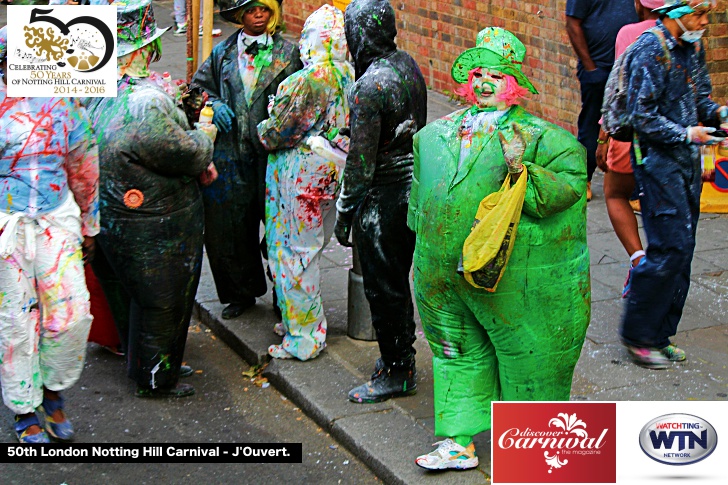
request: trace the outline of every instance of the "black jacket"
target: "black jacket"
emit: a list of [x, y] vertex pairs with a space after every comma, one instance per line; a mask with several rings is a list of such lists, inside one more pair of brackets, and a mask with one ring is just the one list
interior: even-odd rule
[[348, 45], [354, 59], [357, 80], [352, 87], [349, 96], [351, 135], [350, 149], [344, 173], [344, 187], [336, 207], [340, 213], [349, 214], [354, 213], [371, 186], [411, 181], [413, 158], [412, 136], [426, 124], [426, 109], [427, 97], [425, 81], [418, 66], [412, 57], [396, 48], [394, 40], [397, 35], [394, 10], [387, 0], [353, 0], [345, 11], [345, 28]]

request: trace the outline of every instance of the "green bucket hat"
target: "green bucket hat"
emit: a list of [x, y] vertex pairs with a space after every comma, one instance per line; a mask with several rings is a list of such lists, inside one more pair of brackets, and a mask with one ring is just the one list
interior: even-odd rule
[[478, 67], [496, 70], [505, 74], [513, 76], [521, 87], [528, 89], [531, 93], [538, 94], [538, 92], [522, 71], [522, 64], [526, 53], [526, 49], [522, 42], [512, 33], [499, 27], [488, 27], [479, 32], [476, 39], [476, 47], [468, 49], [458, 56], [452, 67], [451, 75], [457, 83], [464, 84], [468, 82], [468, 74], [470, 70]]

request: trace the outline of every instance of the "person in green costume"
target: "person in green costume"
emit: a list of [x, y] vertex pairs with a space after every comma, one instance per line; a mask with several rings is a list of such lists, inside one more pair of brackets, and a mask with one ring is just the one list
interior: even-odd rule
[[[418, 457], [415, 462], [426, 469], [473, 468], [479, 464], [472, 440], [473, 436], [490, 428], [490, 406], [492, 400], [569, 400], [574, 367], [580, 354], [590, 316], [590, 296], [589, 256], [586, 237], [586, 182], [585, 150], [572, 134], [523, 110], [517, 103], [529, 92], [538, 93], [520, 69], [527, 49], [513, 34], [503, 29], [491, 27], [478, 33], [476, 46], [459, 55], [452, 68], [453, 79], [462, 86], [457, 92], [474, 104], [470, 108], [462, 109], [427, 125], [414, 138], [414, 176], [409, 204], [408, 225], [416, 234], [414, 265], [415, 295], [425, 333], [433, 352], [435, 435], [446, 437], [433, 452]], [[527, 176], [527, 187], [513, 252], [497, 289], [493, 294], [470, 285], [458, 272], [458, 264], [480, 201], [500, 188], [509, 172], [513, 180]]]

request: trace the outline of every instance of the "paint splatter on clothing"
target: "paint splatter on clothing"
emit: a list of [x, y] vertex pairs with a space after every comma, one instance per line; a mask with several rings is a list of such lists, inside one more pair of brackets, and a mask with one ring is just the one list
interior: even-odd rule
[[394, 10], [388, 1], [381, 0], [353, 0], [345, 12], [346, 38], [355, 63], [356, 81], [350, 91], [351, 142], [344, 173], [344, 186], [337, 202], [337, 210], [344, 218], [353, 219], [352, 232], [361, 261], [364, 286], [384, 363], [392, 369], [410, 368], [414, 360], [414, 331], [413, 308], [408, 279], [414, 246], [414, 236], [406, 226], [407, 197], [412, 177], [412, 140], [415, 133], [426, 124], [427, 99], [425, 82], [420, 70], [413, 58], [406, 53], [397, 50], [395, 42], [396, 30]]
[[218, 179], [202, 191], [205, 208], [205, 244], [219, 299], [223, 303], [243, 303], [250, 298], [263, 295], [267, 289], [260, 249], [260, 224], [264, 218], [265, 179], [268, 153], [258, 140], [257, 125], [268, 117], [267, 105], [269, 96], [275, 95], [278, 85], [286, 78], [302, 67], [297, 48], [278, 34], [273, 35], [272, 59], [271, 64], [260, 69], [254, 88], [243, 83], [238, 62], [239, 54], [238, 41], [240, 30], [224, 41], [218, 44], [194, 76], [191, 85], [206, 91], [211, 102], [222, 101], [236, 114], [229, 133], [219, 132], [216, 139], [213, 160], [219, 173]]
[[[586, 238], [586, 169], [584, 149], [571, 134], [514, 106], [501, 117], [492, 118], [473, 133], [469, 110], [461, 110], [426, 126], [414, 139], [414, 175], [409, 204], [408, 224], [417, 234], [414, 262], [415, 295], [424, 330], [433, 354], [436, 436], [471, 436], [490, 428], [490, 403], [494, 400], [569, 400], [572, 373], [579, 356], [590, 317], [589, 255]], [[528, 170], [527, 191], [512, 255], [495, 294], [472, 287], [457, 271], [459, 259], [481, 199], [500, 188], [508, 172], [497, 131], [502, 131], [510, 140], [514, 124], [520, 130], [526, 145], [523, 161]], [[468, 155], [462, 158], [463, 136], [473, 139]]]
[[58, 391], [69, 388], [78, 380], [84, 364], [86, 341], [92, 320], [81, 255], [82, 236], [93, 236], [99, 231], [98, 202], [98, 154], [85, 110], [72, 100], [57, 98], [7, 98], [5, 85], [0, 81], [0, 379], [4, 403], [16, 414], [31, 413], [43, 400], [43, 387]]
[[[209, 137], [200, 131], [190, 130], [186, 117], [167, 93], [150, 78], [137, 79], [125, 77], [119, 81], [117, 98], [97, 98], [89, 103], [89, 112], [98, 135], [101, 167], [101, 230], [98, 239], [103, 255], [121, 284], [113, 294], [105, 276], [101, 271], [97, 275], [110, 301], [131, 301], [128, 334], [128, 374], [141, 388], [170, 387], [176, 384], [185, 346], [187, 332], [201, 268], [204, 218], [201, 194], [196, 177], [205, 171], [211, 160], [213, 145]], [[123, 321], [115, 314], [115, 321]]]
[[[639, 190], [644, 226], [648, 242], [645, 258], [631, 271], [630, 290], [622, 323], [621, 336], [626, 343], [640, 347], [663, 348], [670, 344], [670, 336], [675, 336], [689, 288], [691, 263], [695, 246], [702, 188], [699, 146], [686, 143], [687, 127], [700, 124], [718, 126], [717, 105], [710, 97], [712, 89], [705, 60], [705, 51], [702, 44], [679, 43], [659, 20], [656, 26], [663, 32], [670, 55], [669, 66], [661, 43], [655, 35], [645, 34], [635, 41], [630, 69], [627, 105], [638, 140], [632, 153], [632, 165]], [[634, 158], [638, 151], [642, 160]]]
[[283, 349], [303, 361], [315, 357], [323, 347], [327, 328], [321, 300], [319, 261], [321, 252], [330, 237], [333, 226], [324, 227], [330, 211], [339, 189], [340, 171], [336, 164], [312, 152], [306, 143], [308, 137], [339, 130], [348, 126], [349, 110], [345, 91], [354, 79], [353, 67], [346, 61], [347, 48], [344, 36], [343, 14], [332, 6], [324, 5], [306, 20], [299, 45], [304, 68], [281, 83], [270, 111], [270, 118], [258, 124], [260, 142], [271, 151], [266, 182], [266, 238], [268, 246], [268, 259], [287, 333], [283, 340]]
[[90, 124], [85, 110], [70, 98], [7, 98], [7, 87], [0, 81], [0, 147], [2, 154], [0, 160], [0, 210], [7, 213], [23, 213], [31, 217], [52, 211], [64, 202], [70, 190], [82, 211], [83, 235], [94, 236], [99, 231], [98, 184], [98, 163], [95, 139], [90, 134]]

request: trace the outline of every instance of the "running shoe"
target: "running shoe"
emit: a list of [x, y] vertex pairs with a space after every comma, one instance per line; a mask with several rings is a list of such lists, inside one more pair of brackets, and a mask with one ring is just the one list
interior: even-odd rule
[[478, 466], [479, 460], [475, 453], [474, 444], [471, 442], [466, 448], [449, 439], [434, 443], [433, 446], [439, 445], [433, 452], [419, 456], [415, 461], [417, 465], [423, 468], [434, 470], [455, 469], [464, 470], [474, 468]]
[[673, 344], [671, 344], [659, 350], [668, 360], [675, 362], [681, 362], [686, 360], [686, 355], [685, 351], [679, 348]]
[[634, 363], [644, 368], [655, 370], [665, 369], [672, 363], [659, 349], [629, 346], [628, 344], [627, 349]]

